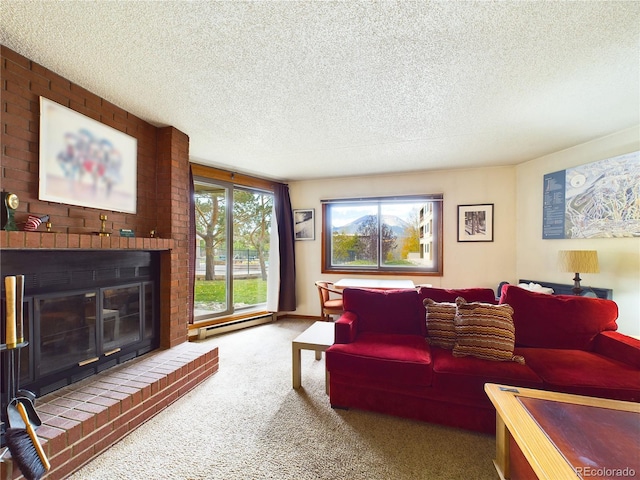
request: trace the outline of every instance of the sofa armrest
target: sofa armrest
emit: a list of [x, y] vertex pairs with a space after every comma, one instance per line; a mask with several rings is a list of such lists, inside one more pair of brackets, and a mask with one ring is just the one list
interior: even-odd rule
[[357, 328], [358, 318], [356, 314], [346, 310], [335, 323], [335, 343], [350, 343], [355, 340], [357, 333]]
[[594, 342], [594, 350], [595, 352], [633, 366], [640, 369], [640, 340], [628, 336], [614, 331], [604, 331], [597, 335]]

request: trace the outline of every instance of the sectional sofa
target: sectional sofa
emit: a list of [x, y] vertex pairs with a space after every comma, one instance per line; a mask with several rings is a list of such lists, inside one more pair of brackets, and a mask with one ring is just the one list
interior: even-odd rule
[[617, 306], [612, 300], [535, 293], [513, 285], [505, 285], [499, 302], [491, 289], [478, 288], [451, 290], [423, 287], [417, 290], [379, 291], [346, 288], [343, 295], [344, 313], [335, 323], [335, 344], [326, 351], [326, 365], [330, 381], [330, 402], [332, 407], [361, 409], [489, 433], [495, 432], [495, 412], [483, 389], [486, 382], [640, 402], [640, 341], [616, 332]]

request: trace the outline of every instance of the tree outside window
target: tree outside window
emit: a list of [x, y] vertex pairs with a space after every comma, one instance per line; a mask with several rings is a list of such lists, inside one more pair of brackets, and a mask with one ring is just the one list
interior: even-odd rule
[[195, 182], [196, 254], [196, 277], [194, 303], [197, 318], [230, 314], [236, 310], [266, 303], [270, 231], [273, 200], [273, 193], [202, 180]]

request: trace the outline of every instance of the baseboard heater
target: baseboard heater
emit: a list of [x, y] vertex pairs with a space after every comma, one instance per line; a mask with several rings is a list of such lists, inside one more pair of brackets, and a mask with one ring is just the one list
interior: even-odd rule
[[225, 323], [198, 328], [198, 340], [203, 340], [208, 337], [240, 329], [259, 325], [271, 322], [273, 321], [273, 314], [265, 314], [260, 316], [241, 319]]

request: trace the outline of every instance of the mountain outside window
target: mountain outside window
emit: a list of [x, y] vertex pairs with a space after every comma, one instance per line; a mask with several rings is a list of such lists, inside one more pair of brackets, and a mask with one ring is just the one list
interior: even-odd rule
[[323, 201], [323, 272], [340, 273], [373, 273], [378, 272], [398, 274], [419, 274], [442, 275], [442, 195], [419, 195], [408, 197], [393, 197], [329, 200]]

